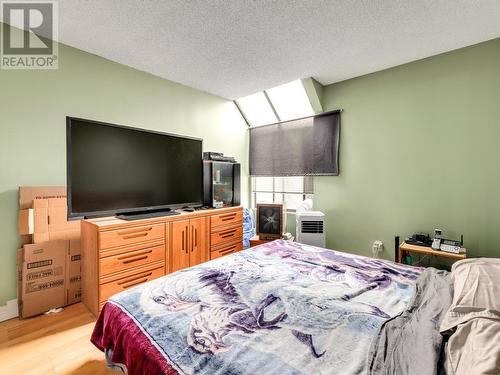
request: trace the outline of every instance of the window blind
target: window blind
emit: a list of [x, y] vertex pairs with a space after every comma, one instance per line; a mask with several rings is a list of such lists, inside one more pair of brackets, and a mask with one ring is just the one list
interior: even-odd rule
[[340, 135], [340, 110], [319, 115], [265, 126], [250, 128], [250, 176], [287, 176], [310, 175], [339, 175], [339, 160], [338, 155]]

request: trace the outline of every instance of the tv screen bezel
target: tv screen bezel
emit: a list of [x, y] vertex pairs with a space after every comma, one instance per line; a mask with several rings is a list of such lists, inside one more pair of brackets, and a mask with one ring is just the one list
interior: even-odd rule
[[[69, 116], [66, 116], [66, 168], [67, 190], [67, 214], [68, 220], [77, 220], [85, 218], [93, 218], [145, 211], [153, 211], [173, 209], [177, 209], [188, 206], [193, 207], [203, 206], [203, 165], [202, 161], [203, 149], [203, 138], [187, 136], [176, 134], [134, 127], [109, 123]], [[72, 174], [71, 167], [72, 163], [71, 146], [71, 133], [72, 121], [79, 121], [99, 125], [148, 133], [198, 141], [201, 143], [200, 164], [200, 194], [199, 201], [195, 202], [189, 202], [174, 204], [170, 204], [154, 206], [136, 207], [111, 210], [107, 210], [83, 212], [73, 212], [72, 203], [72, 189], [71, 178]]]

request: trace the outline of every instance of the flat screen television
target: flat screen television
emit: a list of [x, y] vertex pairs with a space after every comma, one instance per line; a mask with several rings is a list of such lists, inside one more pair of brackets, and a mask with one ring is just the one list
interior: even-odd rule
[[87, 120], [77, 118], [67, 117], [67, 161], [68, 219], [126, 214], [144, 214], [158, 212], [188, 206], [201, 206], [203, 197], [202, 190], [202, 139], [163, 133]]

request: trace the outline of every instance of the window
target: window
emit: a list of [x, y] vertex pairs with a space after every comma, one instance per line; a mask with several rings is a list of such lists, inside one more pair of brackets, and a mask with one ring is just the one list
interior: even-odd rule
[[[250, 127], [257, 127], [314, 115], [314, 111], [301, 80], [297, 80], [235, 100], [237, 106]], [[308, 198], [313, 198], [313, 176], [294, 176], [292, 177], [252, 177], [252, 197], [253, 207], [258, 203], [284, 203], [287, 211], [295, 211], [299, 203]]]
[[314, 115], [314, 111], [312, 107], [304, 87], [300, 79], [271, 89], [266, 91], [270, 101], [275, 109], [281, 121], [286, 121]]
[[258, 126], [271, 124], [279, 122], [279, 121], [264, 92], [259, 92], [259, 93], [248, 96], [237, 100], [236, 102], [238, 107], [244, 116], [247, 122], [252, 126]]
[[313, 199], [313, 176], [291, 176], [289, 177], [252, 177], [252, 197], [253, 207], [255, 207], [257, 203], [284, 203], [287, 211], [295, 211], [298, 205], [306, 198]]
[[277, 123], [278, 122], [291, 120], [314, 115], [314, 111], [303, 84], [301, 80], [297, 80], [235, 100], [235, 102], [250, 127], [253, 127]]

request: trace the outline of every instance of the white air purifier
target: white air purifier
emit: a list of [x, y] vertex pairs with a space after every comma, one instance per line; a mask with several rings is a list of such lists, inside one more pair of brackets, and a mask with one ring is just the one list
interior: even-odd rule
[[296, 241], [305, 244], [324, 248], [326, 246], [326, 242], [324, 226], [325, 215], [319, 211], [305, 211], [301, 212], [296, 212]]

